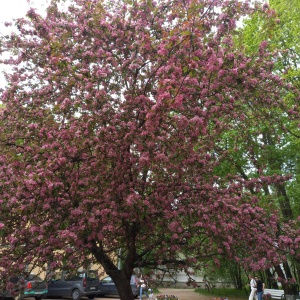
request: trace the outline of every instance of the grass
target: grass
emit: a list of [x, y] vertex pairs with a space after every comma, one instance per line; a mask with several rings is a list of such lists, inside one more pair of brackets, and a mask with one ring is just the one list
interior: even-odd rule
[[244, 299], [248, 297], [248, 293], [245, 289], [241, 290], [239, 290], [231, 288], [214, 288], [209, 291], [210, 290], [198, 288], [195, 291], [200, 294], [213, 297], [220, 298], [229, 298]]

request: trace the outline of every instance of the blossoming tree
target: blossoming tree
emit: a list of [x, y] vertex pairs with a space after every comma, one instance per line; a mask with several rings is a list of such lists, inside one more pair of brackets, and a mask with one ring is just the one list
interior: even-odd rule
[[[229, 158], [227, 150], [220, 151], [220, 144], [225, 142], [226, 133], [239, 129], [241, 136], [251, 134], [247, 126], [267, 119], [270, 125], [277, 122], [276, 116], [284, 113], [297, 118], [297, 107], [288, 107], [283, 98], [288, 94], [291, 99], [299, 99], [299, 92], [272, 73], [274, 55], [266, 51], [266, 44], [262, 43], [256, 54], [248, 56], [233, 48], [233, 37], [237, 21], [255, 10], [247, 1], [202, 0], [126, 1], [72, 0], [67, 9], [61, 8], [58, 1], [52, 1], [44, 18], [31, 9], [26, 18], [16, 20], [17, 31], [1, 41], [1, 51], [11, 53], [1, 61], [13, 67], [7, 75], [8, 85], [2, 94], [0, 171], [1, 203], [0, 212], [2, 245], [0, 266], [2, 274], [22, 272], [29, 263], [52, 269], [62, 267], [72, 269], [98, 262], [116, 283], [121, 299], [133, 299], [129, 281], [134, 268], [197, 268], [206, 260], [224, 255], [255, 268], [281, 262], [287, 244], [292, 248], [297, 246], [296, 235], [292, 238], [278, 236], [276, 210], [265, 211], [257, 205], [260, 187], [287, 179], [279, 176], [253, 178], [248, 180], [232, 174], [219, 177], [217, 170], [221, 162]], [[117, 265], [118, 260], [123, 263], [120, 269]]]

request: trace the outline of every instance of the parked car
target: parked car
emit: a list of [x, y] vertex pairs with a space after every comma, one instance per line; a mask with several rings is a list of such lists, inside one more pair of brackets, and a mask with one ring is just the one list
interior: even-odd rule
[[[98, 297], [109, 295], [114, 295], [118, 296], [119, 295], [115, 284], [111, 278], [111, 277], [108, 276], [100, 280], [99, 287]], [[131, 285], [132, 292], [135, 298], [137, 298], [139, 295], [139, 289], [137, 285], [138, 280], [136, 276], [134, 275], [132, 275], [130, 283]]]
[[71, 298], [74, 300], [79, 300], [82, 296], [92, 299], [96, 297], [98, 293], [99, 283], [99, 278], [97, 272], [94, 270], [79, 270], [74, 274], [64, 271], [60, 271], [56, 272], [55, 276], [48, 283], [48, 298], [59, 297], [67, 298]]
[[43, 280], [38, 276], [34, 274], [29, 274], [25, 279], [22, 277], [14, 277], [10, 278], [10, 283], [12, 287], [11, 291], [0, 291], [0, 298], [12, 298], [18, 300], [24, 299], [27, 298], [35, 298], [36, 300], [40, 300], [47, 297], [48, 290], [47, 287], [47, 282]]

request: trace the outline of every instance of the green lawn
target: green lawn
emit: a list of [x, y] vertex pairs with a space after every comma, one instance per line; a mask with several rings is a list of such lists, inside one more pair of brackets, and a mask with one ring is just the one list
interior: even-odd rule
[[208, 296], [219, 298], [230, 298], [241, 299], [245, 299], [247, 298], [249, 293], [245, 289], [241, 290], [234, 289], [230, 288], [214, 288], [209, 291], [207, 289], [203, 289], [199, 288], [195, 290], [197, 293], [202, 294]]

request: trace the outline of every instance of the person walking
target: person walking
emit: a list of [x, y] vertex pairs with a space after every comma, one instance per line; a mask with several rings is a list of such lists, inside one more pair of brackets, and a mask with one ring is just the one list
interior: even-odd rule
[[256, 283], [255, 279], [253, 275], [249, 275], [250, 283], [250, 291], [249, 300], [257, 300], [254, 298], [256, 298], [255, 296], [257, 288], [256, 287]]
[[258, 277], [255, 277], [256, 284], [256, 288], [257, 300], [262, 300], [263, 298], [263, 296], [265, 285]]
[[140, 300], [142, 300], [143, 293], [145, 293], [146, 297], [149, 298], [149, 296], [147, 292], [147, 286], [145, 281], [143, 277], [142, 276], [141, 274], [139, 277], [139, 282], [140, 296]]

